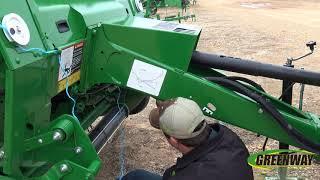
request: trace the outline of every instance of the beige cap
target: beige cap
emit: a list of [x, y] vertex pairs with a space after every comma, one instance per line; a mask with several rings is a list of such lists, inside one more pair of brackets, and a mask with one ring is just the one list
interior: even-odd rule
[[187, 139], [192, 138], [200, 134], [205, 128], [205, 122], [202, 128], [196, 132], [193, 132], [195, 129], [205, 118], [199, 106], [194, 101], [184, 98], [180, 97], [175, 99], [162, 102], [157, 104], [158, 108], [152, 110], [149, 117], [150, 123], [153, 127], [157, 128], [161, 128], [164, 133], [170, 136], [180, 139]]

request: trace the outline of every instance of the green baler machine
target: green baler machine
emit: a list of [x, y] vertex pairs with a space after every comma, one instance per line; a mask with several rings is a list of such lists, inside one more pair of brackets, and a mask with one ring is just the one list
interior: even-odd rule
[[[88, 1], [78, 0], [16, 0], [12, 1], [2, 0], [0, 14], [2, 32], [0, 36], [0, 143], [1, 173], [0, 178], [5, 179], [93, 179], [101, 166], [101, 162], [97, 154], [127, 116], [142, 110], [148, 102], [149, 96], [162, 100], [180, 96], [192, 99], [198, 103], [206, 115], [246, 129], [319, 154], [320, 130], [320, 122], [317, 115], [301, 111], [267, 94], [259, 88], [238, 81], [234, 81], [212, 68], [221, 69], [293, 81], [320, 86], [320, 74], [299, 70], [285, 69], [286, 73], [278, 76], [274, 73], [258, 74], [251, 73], [248, 64], [242, 68], [241, 62], [247, 62], [253, 66], [255, 62], [243, 61], [229, 57], [211, 55], [195, 51], [201, 31], [201, 28], [144, 18], [142, 3], [138, 0], [92, 0]], [[220, 61], [236, 64], [236, 68], [217, 65]], [[283, 70], [282, 67], [272, 66], [274, 70]], [[102, 119], [97, 120], [101, 115]]]

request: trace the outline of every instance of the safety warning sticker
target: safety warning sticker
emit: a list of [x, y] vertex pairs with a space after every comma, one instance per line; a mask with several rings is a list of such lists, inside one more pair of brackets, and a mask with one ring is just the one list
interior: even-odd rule
[[68, 77], [72, 77], [71, 80], [69, 78], [69, 86], [80, 79], [80, 67], [83, 55], [83, 50], [84, 44], [83, 42], [72, 45], [66, 48], [61, 51], [60, 64], [58, 79], [58, 92], [62, 91], [65, 87], [65, 78]]
[[61, 54], [60, 63], [59, 74], [58, 81], [59, 81], [65, 78], [71, 74], [75, 72], [80, 69], [81, 59], [82, 61], [83, 49], [84, 43], [82, 42], [66, 48], [62, 50]]

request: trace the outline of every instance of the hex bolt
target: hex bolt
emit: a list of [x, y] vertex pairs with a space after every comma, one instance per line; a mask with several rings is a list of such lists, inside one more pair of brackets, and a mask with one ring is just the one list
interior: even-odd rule
[[61, 164], [60, 167], [60, 172], [63, 173], [67, 172], [69, 169], [68, 165], [66, 164]]
[[58, 130], [54, 132], [53, 136], [53, 140], [58, 141], [63, 139], [63, 134]]
[[258, 111], [259, 114], [262, 114], [263, 113], [263, 109], [260, 108]]
[[75, 147], [75, 149], [74, 149], [76, 154], [80, 154], [83, 150], [82, 147], [78, 146], [79, 147]]
[[17, 57], [15, 60], [17, 64], [20, 64], [20, 58]]
[[1, 150], [0, 153], [0, 159], [3, 159], [5, 154], [3, 150]]
[[43, 142], [44, 141], [40, 138], [39, 140], [38, 138], [38, 143], [42, 144]]

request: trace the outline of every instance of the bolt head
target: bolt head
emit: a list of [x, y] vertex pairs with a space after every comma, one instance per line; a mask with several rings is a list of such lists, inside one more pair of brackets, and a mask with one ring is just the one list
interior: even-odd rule
[[40, 138], [39, 140], [38, 138], [38, 143], [42, 144], [43, 142], [44, 141]]
[[0, 153], [0, 159], [3, 159], [5, 154], [3, 150], [1, 150]]
[[53, 135], [53, 140], [58, 141], [58, 140], [62, 140], [63, 138], [63, 134], [59, 131], [55, 131]]
[[66, 164], [61, 164], [60, 167], [60, 172], [64, 173], [68, 171], [69, 169], [68, 165]]
[[75, 149], [74, 149], [76, 154], [80, 154], [83, 150], [82, 147], [78, 146], [79, 147], [75, 147]]
[[263, 109], [260, 108], [258, 111], [259, 114], [262, 114], [263, 113]]

